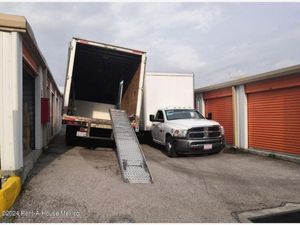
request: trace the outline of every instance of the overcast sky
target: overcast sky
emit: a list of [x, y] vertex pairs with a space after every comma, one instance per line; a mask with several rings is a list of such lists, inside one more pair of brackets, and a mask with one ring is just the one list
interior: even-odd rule
[[300, 64], [300, 3], [121, 3], [0, 3], [0, 11], [25, 16], [31, 25], [38, 43], [59, 86], [63, 86], [66, 69], [68, 43], [73, 36], [92, 40], [146, 51], [148, 56], [147, 71], [194, 72], [196, 88], [255, 74], [293, 65]]

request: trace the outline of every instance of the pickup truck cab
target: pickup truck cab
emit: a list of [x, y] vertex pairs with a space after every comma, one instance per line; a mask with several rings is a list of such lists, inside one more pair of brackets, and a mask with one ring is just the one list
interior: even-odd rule
[[209, 120], [204, 117], [197, 111], [193, 109], [181, 108], [165, 108], [157, 111], [156, 115], [150, 115], [150, 121], [152, 122], [151, 133], [153, 142], [165, 146], [166, 152], [169, 157], [175, 157], [179, 154], [196, 154], [219, 153], [225, 146], [224, 129], [217, 121]]

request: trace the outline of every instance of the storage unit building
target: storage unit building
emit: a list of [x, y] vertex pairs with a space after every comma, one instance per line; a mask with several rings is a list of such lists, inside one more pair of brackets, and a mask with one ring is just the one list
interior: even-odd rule
[[[211, 111], [214, 119], [224, 124], [225, 129], [225, 133], [229, 131], [226, 137], [229, 144], [231, 140], [233, 145], [239, 148], [271, 152], [277, 154], [292, 154], [300, 155], [300, 65], [289, 67], [229, 82], [195, 90], [196, 100], [196, 106], [202, 113], [206, 115]], [[228, 123], [223, 119], [229, 114], [227, 121], [230, 121], [229, 116], [232, 122]], [[228, 127], [227, 123], [232, 125], [232, 132]], [[222, 111], [224, 115], [219, 116]]]
[[0, 14], [0, 103], [1, 107], [0, 114], [0, 143], [1, 175], [19, 175], [25, 177], [41, 153], [41, 151], [59, 131], [61, 127], [62, 96], [53, 78], [45, 60], [38, 47], [31, 28], [25, 17], [5, 14]]

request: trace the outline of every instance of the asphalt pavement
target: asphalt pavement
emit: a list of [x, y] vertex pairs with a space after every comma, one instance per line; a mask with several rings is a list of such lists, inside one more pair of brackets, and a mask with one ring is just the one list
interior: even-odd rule
[[210, 155], [168, 158], [159, 146], [142, 145], [150, 169], [154, 180], [154, 184], [128, 184], [123, 182], [120, 172], [115, 151], [111, 148], [80, 146], [69, 147], [64, 144], [64, 134], [62, 133], [55, 138], [41, 157], [31, 173], [13, 210], [15, 215], [7, 219], [12, 222], [170, 222], [236, 222], [235, 212], [279, 206], [283, 202], [300, 202], [300, 164], [244, 153], [229, 151], [218, 154]]

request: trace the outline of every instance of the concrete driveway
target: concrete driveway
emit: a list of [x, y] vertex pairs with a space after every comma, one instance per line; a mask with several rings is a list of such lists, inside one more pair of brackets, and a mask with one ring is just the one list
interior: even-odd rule
[[42, 156], [33, 170], [14, 208], [16, 215], [8, 220], [15, 222], [150, 222], [238, 222], [231, 213], [247, 210], [278, 206], [283, 202], [300, 202], [300, 164], [243, 153], [230, 152], [206, 156], [169, 158], [158, 149], [147, 145], [142, 145], [154, 179], [154, 184], [125, 184], [122, 180], [115, 152], [111, 149], [99, 148], [93, 150], [83, 147], [68, 147], [64, 145], [64, 138], [63, 134], [56, 138]]

